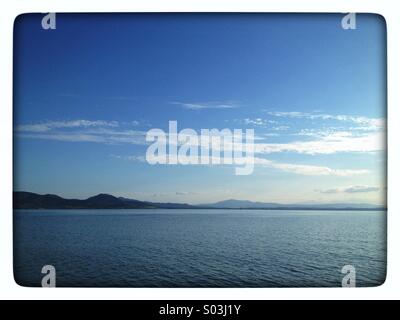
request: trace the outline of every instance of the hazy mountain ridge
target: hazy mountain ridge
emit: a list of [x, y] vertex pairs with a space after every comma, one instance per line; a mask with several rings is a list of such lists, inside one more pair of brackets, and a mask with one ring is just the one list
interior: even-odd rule
[[255, 202], [244, 200], [229, 199], [211, 204], [202, 205], [210, 208], [227, 209], [274, 209], [278, 210], [289, 209], [295, 210], [293, 209], [324, 210], [344, 210], [348, 209], [357, 210], [382, 210], [387, 208], [381, 205], [377, 205], [362, 203], [309, 203], [287, 204], [274, 203], [262, 202]]
[[246, 200], [240, 200], [230, 199], [210, 204], [194, 205], [183, 203], [162, 203], [143, 201], [114, 196], [107, 194], [99, 194], [83, 200], [77, 199], [66, 199], [54, 194], [48, 194], [42, 195], [29, 192], [13, 192], [13, 205], [14, 209], [149, 209], [153, 208], [166, 209], [253, 209], [286, 210], [387, 210], [384, 206], [368, 204], [340, 203], [318, 204], [285, 204], [261, 202], [254, 202]]

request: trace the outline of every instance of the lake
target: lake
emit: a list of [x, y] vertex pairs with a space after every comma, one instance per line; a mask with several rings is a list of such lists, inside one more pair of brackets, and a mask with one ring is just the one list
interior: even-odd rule
[[14, 210], [14, 275], [18, 284], [26, 286], [40, 286], [42, 277], [41, 270], [44, 265], [53, 265], [56, 270], [57, 286], [102, 287], [324, 287], [341, 286], [343, 275], [340, 271], [344, 265], [353, 265], [356, 270], [356, 286], [376, 286], [384, 283], [386, 272], [386, 211], [302, 211], [280, 210], [212, 210], [136, 209], [129, 210]]

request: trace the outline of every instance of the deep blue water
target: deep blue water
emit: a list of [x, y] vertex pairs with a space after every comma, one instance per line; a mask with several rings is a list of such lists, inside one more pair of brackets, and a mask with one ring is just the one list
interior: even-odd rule
[[57, 286], [164, 287], [278, 287], [341, 286], [341, 267], [350, 264], [356, 268], [356, 286], [375, 286], [384, 282], [386, 271], [386, 211], [284, 211], [250, 210], [145, 210], [18, 210], [14, 212], [14, 272], [17, 283], [27, 286], [40, 286], [42, 277], [41, 270], [44, 265], [52, 265], [56, 268]]

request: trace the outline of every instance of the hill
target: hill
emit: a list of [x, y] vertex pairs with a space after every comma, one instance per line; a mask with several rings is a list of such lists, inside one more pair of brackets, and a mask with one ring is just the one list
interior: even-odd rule
[[13, 192], [13, 205], [14, 209], [136, 209], [159, 208], [192, 208], [195, 207], [187, 204], [173, 203], [154, 203], [119, 197], [120, 198], [107, 194], [99, 194], [84, 200], [74, 199], [65, 199], [57, 195], [49, 194], [42, 195], [29, 192]]

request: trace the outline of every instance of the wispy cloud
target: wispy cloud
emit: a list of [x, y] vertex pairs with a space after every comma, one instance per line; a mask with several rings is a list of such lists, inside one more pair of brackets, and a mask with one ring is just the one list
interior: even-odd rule
[[178, 191], [174, 193], [176, 194], [174, 195], [182, 196], [193, 195], [198, 194], [194, 192], [182, 191]]
[[359, 175], [365, 174], [369, 172], [368, 170], [360, 169], [356, 170], [350, 169], [335, 169], [324, 166], [308, 165], [295, 164], [287, 163], [282, 163], [261, 158], [255, 158], [255, 165], [265, 166], [291, 173], [303, 175], [318, 176], [342, 176], [340, 177]]
[[214, 109], [231, 109], [239, 107], [235, 104], [231, 103], [210, 102], [195, 103], [175, 102], [173, 102], [170, 104], [178, 105], [186, 109], [193, 110]]
[[[364, 169], [360, 169], [356, 170], [352, 169], [338, 169], [330, 168], [325, 166], [307, 165], [296, 164], [288, 163], [282, 163], [259, 157], [254, 157], [254, 165], [260, 167], [265, 167], [283, 171], [285, 172], [302, 175], [313, 176], [332, 176], [345, 177], [349, 176], [362, 175], [368, 173], [369, 171]], [[147, 159], [143, 156], [129, 155], [123, 156], [113, 156], [114, 158], [127, 160], [132, 161], [146, 162], [149, 160], [153, 160], [151, 157]], [[236, 161], [242, 165], [243, 165], [252, 160], [249, 158], [240, 158]], [[187, 156], [186, 159], [192, 157], [190, 161], [188, 161], [188, 165], [192, 165], [190, 163], [194, 163], [198, 160], [197, 156]], [[210, 157], [210, 162], [214, 163], [218, 162], [212, 157]], [[228, 164], [221, 162], [220, 166], [221, 165], [238, 165], [234, 163]], [[207, 166], [212, 166], [212, 164], [208, 164]], [[199, 166], [201, 164], [194, 164]]]
[[261, 143], [255, 144], [255, 152], [260, 153], [296, 152], [297, 153], [313, 155], [318, 154], [330, 154], [344, 152], [353, 152], [360, 153], [381, 151], [385, 149], [385, 134], [382, 132], [375, 132], [362, 135], [354, 135], [350, 132], [335, 132], [320, 136], [316, 139], [309, 141], [296, 141], [285, 143]]
[[278, 131], [284, 131], [289, 129], [291, 127], [286, 125], [282, 125], [280, 126], [272, 127], [273, 130]]
[[128, 130], [126, 131], [107, 131], [78, 132], [72, 132], [64, 133], [60, 132], [42, 133], [19, 133], [17, 137], [24, 138], [34, 139], [51, 140], [69, 142], [89, 142], [109, 144], [123, 144], [146, 145], [147, 143], [145, 140], [145, 132]]
[[78, 133], [66, 133], [68, 134], [58, 133], [46, 134], [40, 133], [34, 134], [36, 133], [23, 133], [18, 135], [19, 137], [24, 138], [38, 139], [47, 140], [51, 140], [69, 142], [88, 142], [103, 143], [107, 143], [106, 139], [102, 138], [104, 137], [94, 135]]
[[275, 124], [278, 122], [272, 120], [261, 118], [246, 118], [242, 120], [235, 120], [235, 122], [240, 123], [246, 125], [261, 126], [265, 126]]
[[[24, 138], [53, 140], [75, 142], [85, 142], [129, 144], [135, 144], [142, 145], [146, 144], [145, 137], [147, 131], [136, 130], [132, 130], [132, 127], [136, 127], [137, 122], [133, 122], [126, 126], [120, 127], [118, 122], [114, 121], [106, 121], [98, 120], [94, 121], [84, 120], [74, 120], [72, 121], [53, 121], [34, 124], [27, 124], [16, 126], [16, 132], [20, 138]], [[313, 140], [296, 140], [283, 143], [268, 143], [262, 142], [263, 138], [260, 136], [255, 137], [254, 150], [255, 154], [286, 153], [292, 152], [307, 155], [343, 153], [365, 153], [385, 150], [385, 142], [386, 136], [384, 131], [355, 133], [351, 131], [313, 130], [307, 129], [298, 133], [299, 136], [303, 135], [308, 136]], [[220, 151], [233, 150], [237, 142], [229, 142], [219, 146], [212, 147]], [[195, 147], [198, 147], [198, 139], [193, 139]]]
[[146, 162], [146, 160], [145, 156], [135, 155], [117, 155], [111, 154], [110, 157], [117, 159], [119, 159], [131, 161]]
[[139, 145], [146, 144], [145, 138], [146, 132], [144, 131], [130, 129], [130, 127], [138, 125], [133, 121], [128, 127], [120, 128], [118, 121], [88, 120], [73, 120], [71, 121], [52, 121], [33, 124], [28, 124], [20, 125], [15, 128], [15, 131], [18, 137], [23, 138], [61, 141], [70, 142], [87, 142], [111, 144], [137, 144]]
[[351, 194], [354, 193], [359, 193], [376, 192], [380, 190], [380, 188], [378, 187], [363, 185], [359, 186], [353, 186], [334, 188], [322, 190], [315, 190], [318, 192], [326, 194], [349, 193]]
[[370, 118], [363, 116], [340, 115], [336, 115], [316, 113], [311, 113], [299, 112], [295, 111], [287, 112], [267, 111], [267, 114], [276, 117], [299, 118], [313, 120], [331, 120], [347, 122], [356, 124], [361, 127], [353, 127], [353, 129], [358, 129], [363, 128], [363, 130], [381, 130], [385, 128], [386, 123], [385, 119], [381, 118]]
[[44, 132], [49, 131], [53, 129], [68, 128], [77, 128], [100, 127], [118, 127], [118, 121], [112, 121], [94, 120], [96, 121], [78, 119], [80, 120], [62, 121], [51, 121], [33, 124], [18, 125], [16, 128], [16, 131], [25, 132]]

